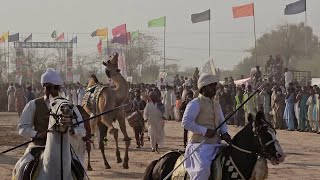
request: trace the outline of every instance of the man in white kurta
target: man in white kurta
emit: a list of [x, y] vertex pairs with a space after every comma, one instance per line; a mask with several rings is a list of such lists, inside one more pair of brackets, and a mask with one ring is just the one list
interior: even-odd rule
[[[48, 116], [46, 114], [49, 112], [45, 109], [50, 109], [50, 105], [49, 96], [56, 97], [59, 95], [60, 88], [63, 83], [61, 77], [57, 72], [52, 69], [48, 69], [41, 77], [41, 83], [45, 90], [45, 96], [31, 101], [26, 105], [21, 115], [19, 124], [18, 125], [18, 134], [26, 138], [30, 138], [34, 140], [34, 142], [29, 144], [28, 148], [26, 149], [25, 154], [29, 153], [30, 148], [34, 146], [44, 146], [46, 142], [46, 133], [44, 133], [47, 129], [47, 122], [43, 122], [48, 120]], [[74, 128], [74, 134], [72, 139], [78, 139], [79, 141], [83, 141], [82, 138], [86, 135], [86, 131], [84, 127], [83, 123]], [[82, 121], [82, 117], [78, 109], [74, 106], [74, 111], [78, 117], [77, 121]], [[84, 153], [82, 154], [77, 154], [81, 162], [85, 161], [84, 160]], [[75, 148], [76, 153], [78, 149]]]
[[[210, 172], [211, 164], [217, 153], [219, 149], [220, 145], [220, 140], [223, 139], [227, 141], [232, 141], [227, 131], [227, 125], [223, 124], [220, 130], [215, 130], [218, 125], [224, 121], [224, 116], [222, 112], [221, 108], [218, 102], [212, 100], [216, 92], [216, 87], [219, 80], [217, 76], [206, 74], [202, 74], [198, 81], [198, 87], [200, 91], [198, 98], [194, 99], [188, 104], [182, 119], [182, 123], [183, 127], [189, 131], [188, 138], [189, 138], [187, 148], [186, 146], [185, 158], [191, 154], [192, 154], [185, 162], [185, 166], [191, 180], [206, 180], [210, 177]], [[204, 140], [205, 142], [195, 151], [194, 151]]]
[[157, 151], [157, 146], [163, 147], [164, 141], [164, 127], [163, 112], [161, 112], [158, 106], [157, 102], [159, 102], [158, 96], [157, 96], [156, 92], [152, 91], [149, 95], [151, 100], [148, 102], [144, 110], [144, 118], [147, 122], [148, 132], [149, 138], [150, 136], [151, 147], [153, 152]]
[[166, 90], [164, 94], [163, 101], [163, 103], [165, 107], [165, 118], [167, 118], [169, 120], [174, 120], [174, 113], [173, 109], [175, 104], [175, 97], [174, 92], [172, 88], [172, 86], [168, 85], [167, 84]]

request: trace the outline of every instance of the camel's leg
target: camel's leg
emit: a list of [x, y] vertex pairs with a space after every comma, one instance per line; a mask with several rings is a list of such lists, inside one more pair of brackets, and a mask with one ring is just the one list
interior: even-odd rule
[[92, 171], [93, 170], [90, 163], [90, 158], [91, 146], [90, 142], [86, 142], [86, 148], [88, 156], [88, 160], [87, 171]]
[[126, 148], [125, 151], [124, 161], [123, 164], [123, 168], [128, 169], [129, 167], [128, 165], [129, 157], [128, 153], [131, 141], [131, 138], [129, 138], [128, 133], [127, 135], [125, 120], [124, 113], [121, 111], [119, 111], [117, 120], [118, 120], [120, 128], [123, 134]]
[[116, 153], [117, 163], [121, 163], [122, 161], [119, 148], [118, 141], [118, 129], [114, 129], [112, 133], [113, 133], [116, 145]]
[[111, 167], [108, 162], [105, 155], [104, 141], [104, 137], [105, 137], [107, 131], [107, 127], [103, 125], [104, 124], [98, 122], [99, 132], [100, 130], [99, 144], [99, 148], [103, 157], [104, 163], [106, 169], [111, 169]]

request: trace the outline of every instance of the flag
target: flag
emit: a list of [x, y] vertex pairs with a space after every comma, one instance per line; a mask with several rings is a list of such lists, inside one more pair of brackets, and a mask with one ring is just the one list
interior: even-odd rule
[[121, 25], [120, 25], [116, 27], [113, 29], [112, 30], [112, 35], [115, 37], [121, 35], [127, 34], [126, 25], [127, 24], [123, 24]]
[[8, 42], [12, 42], [19, 41], [19, 33], [15, 33], [17, 34], [9, 35], [8, 39]]
[[69, 42], [75, 44], [77, 43], [77, 36], [76, 36]]
[[193, 14], [191, 15], [191, 19], [192, 23], [196, 23], [210, 20], [210, 8], [209, 10], [199, 13]]
[[56, 31], [55, 30], [51, 33], [51, 36], [54, 40], [56, 37]]
[[286, 5], [286, 7], [284, 11], [285, 16], [286, 15], [289, 15], [298, 14], [306, 11], [306, 0], [299, 0], [299, 1]]
[[5, 32], [5, 34], [4, 32], [0, 38], [0, 43], [4, 43], [7, 39], [8, 41], [9, 33], [10, 32]]
[[32, 33], [23, 41], [25, 42], [32, 41]]
[[121, 44], [128, 44], [128, 42], [130, 39], [129, 40], [130, 36], [128, 32], [127, 35], [122, 35], [114, 37], [113, 38], [111, 42], [112, 44], [116, 43]]
[[102, 41], [103, 40], [99, 39], [99, 43], [97, 45], [98, 52], [101, 56], [102, 54]]
[[108, 29], [106, 28], [101, 28], [103, 29], [98, 29], [95, 31], [91, 33], [92, 38], [93, 37], [98, 36], [103, 37], [107, 37], [108, 35]]
[[234, 7], [232, 8], [233, 12], [233, 18], [245, 17], [250, 16], [254, 16], [254, 3], [250, 3], [252, 4], [248, 4], [240, 6]]
[[64, 33], [60, 34], [56, 39], [56, 41], [64, 41], [65, 37], [64, 39]]
[[148, 27], [162, 27], [166, 26], [166, 18], [165, 16], [157, 19], [150, 20], [148, 23]]
[[131, 32], [131, 41], [133, 41], [137, 39], [138, 39], [139, 35], [139, 31], [135, 31]]

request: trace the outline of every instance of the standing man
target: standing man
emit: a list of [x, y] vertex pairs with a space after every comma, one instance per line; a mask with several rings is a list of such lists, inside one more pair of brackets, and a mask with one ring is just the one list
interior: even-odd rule
[[144, 109], [146, 105], [146, 103], [145, 101], [141, 99], [141, 94], [140, 90], [136, 89], [135, 92], [135, 97], [133, 101], [132, 102], [132, 108], [131, 112], [133, 113], [136, 112], [141, 115], [141, 119], [139, 119], [140, 125], [140, 126], [133, 127], [133, 128], [135, 135], [136, 140], [137, 148], [139, 148], [144, 145], [143, 136], [144, 138], [144, 123], [143, 116], [142, 114]]
[[165, 107], [165, 118], [168, 120], [172, 120], [176, 119], [174, 117], [174, 113], [173, 109], [175, 104], [175, 93], [171, 85], [168, 84], [166, 87], [166, 91], [165, 91], [163, 99], [163, 103]]
[[[182, 122], [182, 127], [189, 131], [189, 141], [186, 150], [185, 157], [189, 156], [193, 151], [193, 153], [185, 162], [185, 166], [189, 175], [191, 180], [197, 180], [208, 179], [210, 175], [211, 169], [211, 164], [217, 153], [219, 149], [221, 139], [228, 141], [232, 141], [227, 131], [227, 124], [222, 125], [221, 129], [215, 131], [215, 129], [220, 123], [224, 121], [224, 117], [220, 106], [218, 102], [212, 100], [216, 93], [217, 84], [219, 80], [217, 76], [206, 74], [202, 74], [199, 78], [198, 83], [198, 87], [200, 91], [198, 98], [194, 99], [188, 104], [183, 117]], [[198, 150], [194, 151], [199, 145], [202, 141], [206, 141]]]
[[8, 88], [7, 92], [8, 100], [8, 112], [14, 112], [15, 110], [15, 96], [14, 98], [15, 90], [15, 86], [14, 88], [13, 84], [12, 82]]
[[158, 146], [162, 147], [164, 143], [164, 118], [163, 120], [164, 109], [163, 105], [156, 92], [154, 91], [149, 92], [150, 100], [147, 104], [144, 110], [144, 119], [147, 121], [148, 125], [148, 134], [149, 134], [152, 151], [153, 152], [158, 151]]

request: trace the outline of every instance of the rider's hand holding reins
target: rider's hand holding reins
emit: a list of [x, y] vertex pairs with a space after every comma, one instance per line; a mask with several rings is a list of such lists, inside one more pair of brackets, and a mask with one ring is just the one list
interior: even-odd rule
[[221, 140], [223, 140], [227, 142], [229, 144], [230, 144], [232, 140], [230, 135], [227, 133], [225, 133], [220, 136]]
[[212, 137], [216, 136], [216, 131], [211, 129], [207, 129], [206, 133], [205, 134], [206, 137], [209, 138], [214, 138]]

